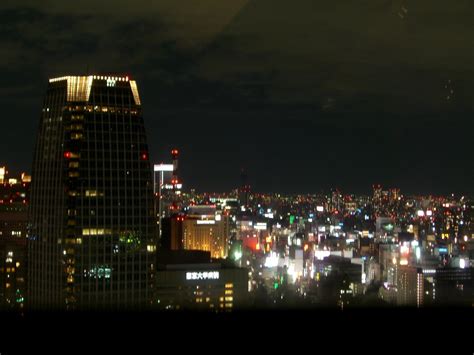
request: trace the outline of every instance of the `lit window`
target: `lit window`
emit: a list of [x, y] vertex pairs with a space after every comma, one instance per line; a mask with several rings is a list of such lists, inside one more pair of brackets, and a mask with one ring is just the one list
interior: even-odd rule
[[96, 197], [98, 194], [96, 190], [86, 190], [85, 192], [85, 196], [88, 197]]

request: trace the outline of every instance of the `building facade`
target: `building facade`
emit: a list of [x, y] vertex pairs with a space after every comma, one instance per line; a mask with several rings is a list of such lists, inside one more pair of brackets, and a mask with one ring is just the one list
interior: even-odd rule
[[455, 306], [474, 307], [474, 268], [470, 267], [471, 268], [440, 268], [436, 269], [435, 280], [435, 304], [443, 306]]
[[166, 310], [197, 310], [220, 311], [230, 311], [236, 308], [245, 308], [248, 304], [248, 270], [244, 268], [238, 268], [223, 262], [211, 262], [210, 252], [198, 251], [158, 251], [155, 294], [155, 305], [157, 309]]
[[420, 268], [409, 266], [397, 266], [397, 305], [401, 306], [414, 307], [420, 307], [423, 305], [424, 295], [424, 278], [422, 269]]
[[149, 304], [153, 282], [153, 254], [156, 249], [156, 224], [154, 218], [152, 177], [140, 99], [136, 82], [125, 76], [70, 76], [50, 79], [42, 110], [32, 170], [31, 203], [29, 218], [31, 225], [28, 240], [28, 303], [33, 308], [74, 309], [78, 308], [143, 307]]
[[28, 206], [28, 195], [31, 177], [24, 173], [18, 178], [9, 178], [6, 167], [0, 167], [0, 309], [9, 310], [18, 310], [23, 308], [25, 303], [26, 287], [26, 250], [28, 218], [27, 210]]
[[182, 227], [182, 247], [186, 250], [194, 250], [209, 251], [212, 258], [226, 258], [228, 254], [229, 244], [230, 224], [228, 215], [217, 212], [215, 205], [194, 205], [189, 208], [188, 213], [185, 217], [181, 219]]

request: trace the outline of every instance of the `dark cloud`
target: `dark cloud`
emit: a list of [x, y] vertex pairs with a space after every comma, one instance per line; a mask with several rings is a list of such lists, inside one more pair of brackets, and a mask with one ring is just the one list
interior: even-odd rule
[[320, 0], [229, 0], [224, 2], [215, 0], [109, 1], [18, 1], [4, 0], [0, 6], [0, 66], [3, 73], [0, 83], [0, 101], [6, 109], [4, 115], [15, 118], [14, 124], [4, 120], [2, 131], [8, 132], [0, 145], [1, 151], [13, 151], [1, 158], [11, 165], [26, 166], [30, 164], [39, 109], [48, 77], [89, 72], [125, 72], [137, 78], [143, 103], [152, 157], [157, 160], [168, 160], [168, 150], [176, 145], [182, 152], [182, 172], [186, 185], [208, 190], [227, 190], [239, 184], [240, 167], [246, 167], [253, 185], [263, 191], [318, 191], [335, 185], [352, 191], [366, 191], [374, 181], [396, 185], [412, 192], [472, 191], [471, 148], [474, 106], [474, 51], [474, 3], [469, 0], [444, 1], [438, 0], [342, 0], [338, 1]]
[[[443, 1], [340, 1], [336, 2], [303, 0], [290, 3], [283, 0], [261, 0], [250, 2], [210, 47], [210, 52], [201, 62], [203, 73], [222, 78], [231, 77], [237, 72], [273, 69], [279, 73], [279, 78], [272, 86], [276, 101], [305, 101], [319, 102], [327, 97], [337, 96], [344, 101], [358, 95], [384, 95], [398, 107], [408, 101], [418, 109], [436, 109], [441, 100], [445, 77], [449, 77], [454, 81], [474, 78], [474, 72], [470, 63], [474, 61], [474, 52], [467, 49], [473, 46], [474, 29], [469, 19], [474, 18], [472, 2], [460, 1], [448, 5]], [[473, 91], [471, 88], [468, 100], [457, 103], [472, 108]], [[409, 10], [406, 19], [401, 19], [397, 13], [403, 5]]]

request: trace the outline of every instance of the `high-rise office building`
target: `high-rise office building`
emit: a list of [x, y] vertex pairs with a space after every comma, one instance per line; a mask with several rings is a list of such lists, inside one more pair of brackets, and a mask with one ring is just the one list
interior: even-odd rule
[[444, 306], [455, 306], [474, 307], [474, 268], [470, 267], [466, 268], [447, 268], [437, 268], [434, 279], [435, 289], [435, 303]]
[[405, 265], [397, 266], [397, 304], [401, 306], [413, 306], [420, 307], [423, 305], [424, 293], [424, 281], [423, 272], [421, 268], [413, 267]]
[[156, 246], [156, 224], [154, 219], [152, 175], [140, 100], [136, 82], [125, 76], [69, 76], [50, 79], [42, 110], [34, 158], [32, 175], [30, 220], [31, 226], [28, 241], [28, 303], [32, 308], [79, 309], [108, 308], [140, 308], [149, 304], [153, 282], [153, 268]]
[[27, 217], [28, 199], [28, 193], [31, 179], [29, 175], [22, 173], [20, 178], [9, 177], [7, 173], [6, 167], [0, 167], [0, 309], [21, 309], [24, 305], [26, 289], [26, 245], [27, 227], [28, 221]]

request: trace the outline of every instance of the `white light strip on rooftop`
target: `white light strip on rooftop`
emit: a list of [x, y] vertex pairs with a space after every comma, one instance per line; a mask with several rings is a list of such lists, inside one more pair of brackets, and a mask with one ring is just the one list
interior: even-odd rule
[[208, 225], [215, 224], [215, 220], [198, 220], [195, 222], [199, 225]]
[[90, 94], [93, 80], [105, 80], [109, 82], [124, 81], [129, 82], [136, 105], [140, 105], [141, 104], [136, 83], [135, 81], [131, 80], [127, 77], [98, 76], [67, 76], [49, 79], [49, 82], [52, 83], [67, 80], [67, 101], [72, 102], [85, 102], [89, 101]]
[[154, 166], [154, 170], [155, 172], [160, 171], [165, 171], [172, 172], [173, 170], [173, 164], [155, 164]]
[[139, 96], [138, 89], [136, 83], [136, 81], [132, 80], [130, 80], [130, 85], [134, 99], [136, 105], [141, 105], [140, 97]]
[[[105, 80], [122, 81], [126, 82], [130, 81], [128, 76], [124, 77], [106, 76], [93, 75], [92, 77], [91, 75], [86, 78], [91, 78], [95, 80]], [[50, 78], [49, 81], [51, 83], [66, 80], [70, 79], [68, 78], [86, 77], [87, 76], [62, 76], [64, 77]]]
[[80, 76], [67, 77], [67, 101], [74, 102], [88, 102], [90, 94], [92, 85], [92, 80], [93, 80], [92, 76], [87, 76], [89, 77], [84, 76], [78, 77]]

